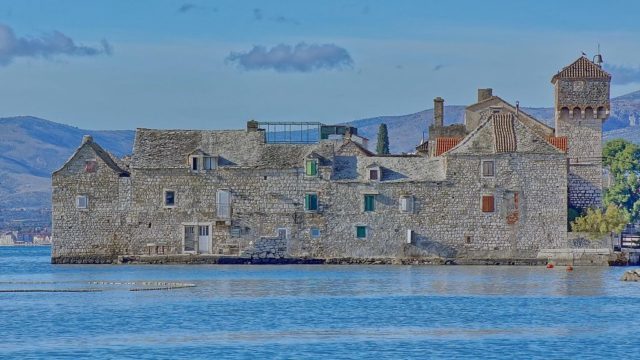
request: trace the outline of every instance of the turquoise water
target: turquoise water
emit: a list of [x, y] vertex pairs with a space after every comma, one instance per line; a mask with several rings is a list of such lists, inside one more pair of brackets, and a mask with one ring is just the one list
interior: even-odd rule
[[[0, 290], [97, 290], [93, 292], [0, 292], [0, 359], [22, 358], [213, 359], [269, 358], [280, 359], [320, 358], [340, 359], [465, 358], [631, 358], [640, 345], [639, 329], [640, 283], [619, 282], [623, 268], [578, 268], [569, 274], [562, 268], [550, 270], [541, 267], [377, 266], [175, 266], [50, 265], [48, 248], [0, 248]], [[152, 291], [128, 291], [144, 283], [175, 282], [195, 284], [192, 288]]]

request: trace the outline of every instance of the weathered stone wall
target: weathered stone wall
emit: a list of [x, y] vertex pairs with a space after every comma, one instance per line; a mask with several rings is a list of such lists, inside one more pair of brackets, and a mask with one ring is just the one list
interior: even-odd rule
[[[100, 167], [96, 173], [86, 174], [79, 168], [84, 162], [83, 155], [68, 166], [68, 173], [55, 175], [55, 222], [54, 239], [64, 239], [64, 244], [55, 243], [54, 255], [111, 254], [149, 255], [149, 245], [162, 245], [165, 254], [184, 253], [184, 225], [210, 226], [211, 242], [208, 253], [257, 257], [281, 257], [285, 255], [295, 257], [326, 258], [485, 257], [490, 258], [533, 257], [538, 247], [553, 247], [556, 241], [562, 241], [566, 227], [566, 168], [563, 156], [501, 154], [493, 156], [447, 157], [446, 177], [441, 173], [444, 159], [433, 160], [417, 157], [375, 158], [353, 155], [355, 172], [345, 171], [349, 176], [332, 181], [334, 166], [320, 166], [318, 177], [305, 177], [302, 167], [289, 169], [219, 168], [210, 172], [192, 173], [188, 168], [178, 169], [132, 169], [130, 178], [122, 178]], [[217, 189], [229, 189], [232, 195], [231, 219], [221, 219], [216, 216], [216, 193]], [[376, 161], [382, 165], [383, 181], [371, 181], [366, 178], [365, 165]], [[481, 160], [496, 160], [496, 177], [491, 179], [481, 177]], [[480, 200], [485, 193], [496, 197], [496, 213], [482, 213]], [[90, 207], [87, 211], [74, 210], [75, 193], [89, 193]], [[304, 210], [304, 195], [310, 192], [318, 194], [318, 211], [310, 212]], [[364, 212], [364, 194], [375, 194], [375, 212]], [[403, 195], [413, 198], [413, 212], [401, 212], [400, 199]], [[175, 190], [175, 207], [164, 207], [164, 190]], [[359, 225], [367, 228], [366, 239], [356, 238], [356, 229]], [[515, 210], [511, 201], [514, 191], [519, 193], [519, 207]], [[278, 237], [279, 229], [286, 229], [286, 238]], [[413, 240], [407, 240], [407, 230], [413, 230]], [[402, 172], [391, 172], [385, 166]]]
[[[127, 194], [129, 187], [129, 178], [121, 177], [110, 168], [95, 152], [90, 146], [83, 146], [78, 152], [76, 157], [55, 174], [52, 179], [53, 187], [53, 201], [52, 257], [94, 255], [113, 256], [131, 251], [132, 239], [124, 227], [124, 213], [120, 211], [120, 194]], [[76, 205], [76, 198], [80, 195], [86, 195], [88, 199], [88, 209], [78, 209]], [[85, 172], [85, 161], [96, 160], [96, 172]]]
[[556, 83], [556, 136], [566, 136], [568, 140], [568, 148], [567, 155], [569, 163], [569, 205], [578, 209], [601, 206], [602, 202], [603, 181], [602, 166], [602, 124], [608, 116], [609, 104], [609, 83], [605, 81], [600, 81], [585, 79], [559, 79]]

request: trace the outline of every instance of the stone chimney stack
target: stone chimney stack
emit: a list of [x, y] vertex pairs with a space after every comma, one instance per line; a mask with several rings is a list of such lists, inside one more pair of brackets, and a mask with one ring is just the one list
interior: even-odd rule
[[444, 101], [445, 100], [440, 97], [436, 97], [434, 100], [434, 110], [433, 115], [434, 113], [433, 125], [436, 127], [443, 127], [444, 123]]
[[254, 132], [258, 131], [259, 125], [259, 123], [258, 122], [254, 120], [251, 120], [247, 122], [247, 132]]
[[492, 93], [492, 88], [487, 88], [483, 89], [478, 89], [478, 102], [481, 102], [490, 98], [493, 96]]

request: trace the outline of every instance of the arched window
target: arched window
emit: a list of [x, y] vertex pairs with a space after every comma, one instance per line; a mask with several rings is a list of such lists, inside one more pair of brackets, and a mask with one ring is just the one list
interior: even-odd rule
[[560, 118], [565, 120], [570, 118], [570, 111], [568, 107], [562, 107], [560, 111]]
[[579, 107], [575, 107], [573, 110], [572, 115], [573, 118], [581, 117], [582, 115], [581, 109]]
[[602, 119], [606, 117], [606, 112], [604, 107], [602, 106], [601, 106], [597, 108], [597, 118], [598, 118]]
[[594, 118], [594, 111], [592, 107], [589, 107], [585, 108], [585, 117], [586, 119], [590, 119]]

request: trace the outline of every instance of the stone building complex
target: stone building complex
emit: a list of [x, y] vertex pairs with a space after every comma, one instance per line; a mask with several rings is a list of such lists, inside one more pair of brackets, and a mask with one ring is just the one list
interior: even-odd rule
[[366, 140], [358, 136], [355, 128], [304, 123], [315, 128], [311, 132], [299, 130], [271, 130], [272, 123], [248, 122], [246, 129], [218, 131], [137, 129], [132, 157], [115, 159], [88, 136], [64, 166], [53, 174], [53, 262], [83, 262], [86, 257], [108, 262], [127, 255], [238, 257], [243, 259], [428, 258], [457, 259], [529, 259], [538, 257], [542, 250], [567, 248], [567, 209], [600, 206], [602, 195], [602, 124], [609, 114], [609, 75], [587, 57], [581, 57], [551, 78], [555, 89], [555, 128], [549, 127], [486, 89], [478, 90], [478, 102], [466, 108], [464, 124], [444, 126], [444, 101], [437, 97], [434, 102], [434, 122], [429, 128], [429, 137], [410, 155], [376, 155], [366, 149]]

